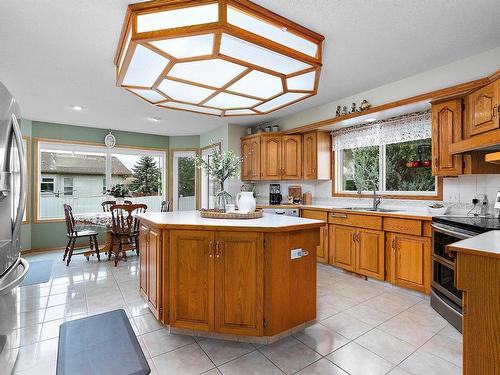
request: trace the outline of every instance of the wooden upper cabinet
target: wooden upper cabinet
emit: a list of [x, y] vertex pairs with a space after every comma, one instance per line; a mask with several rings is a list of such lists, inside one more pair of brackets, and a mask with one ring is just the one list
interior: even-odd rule
[[431, 239], [426, 237], [422, 237], [392, 233], [387, 233], [387, 252], [389, 257], [388, 278], [393, 284], [412, 289], [425, 293], [429, 293], [430, 289], [430, 279], [431, 261], [430, 257]]
[[382, 280], [385, 278], [385, 236], [383, 231], [378, 231], [363, 229], [358, 229], [355, 239], [356, 243], [356, 272], [360, 274]]
[[260, 180], [261, 172], [261, 162], [260, 141], [260, 137], [255, 137], [250, 139], [250, 145], [251, 155], [250, 159], [251, 161], [250, 168], [251, 180]]
[[328, 132], [315, 131], [304, 134], [303, 139], [303, 179], [308, 180], [326, 180], [331, 179], [331, 165], [332, 159], [331, 136]]
[[467, 119], [466, 123], [467, 127], [466, 132], [466, 136], [471, 136], [500, 128], [499, 127], [499, 113], [500, 79], [488, 85], [477, 90], [467, 96]]
[[252, 180], [252, 156], [251, 149], [252, 145], [251, 143], [252, 139], [241, 139], [241, 159], [242, 157], [240, 172], [241, 170], [241, 180]]
[[251, 232], [218, 232], [216, 236], [215, 263], [215, 331], [220, 333], [250, 335], [262, 336], [263, 332], [264, 265], [263, 242], [263, 234]]
[[354, 239], [356, 232], [356, 228], [337, 225], [330, 225], [329, 233], [330, 251], [330, 263], [332, 264], [350, 271], [355, 271], [356, 264], [355, 263], [356, 249]]
[[462, 174], [462, 155], [453, 155], [448, 151], [451, 144], [462, 140], [462, 99], [455, 99], [444, 102], [437, 103], [432, 105], [432, 171], [434, 176], [454, 176]]
[[173, 327], [207, 331], [213, 331], [214, 323], [214, 232], [204, 231], [175, 230], [170, 232], [170, 323]]
[[282, 178], [286, 180], [301, 179], [302, 177], [302, 135], [283, 135], [282, 140]]
[[281, 162], [282, 156], [282, 138], [281, 134], [266, 134], [261, 136], [261, 180], [278, 180], [282, 178], [282, 166]]

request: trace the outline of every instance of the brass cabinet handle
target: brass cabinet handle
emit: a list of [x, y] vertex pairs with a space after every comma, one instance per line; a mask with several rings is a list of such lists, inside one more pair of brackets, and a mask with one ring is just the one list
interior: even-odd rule
[[331, 213], [331, 217], [338, 218], [348, 218], [347, 214], [343, 214]]
[[220, 256], [220, 242], [218, 241], [216, 241], [216, 258], [219, 258]]
[[435, 166], [438, 167], [439, 165], [439, 161], [438, 156], [435, 156], [434, 158], [435, 162]]
[[209, 241], [209, 257], [212, 258], [213, 256], [213, 245], [212, 241]]
[[393, 238], [392, 243], [392, 248], [394, 252], [396, 249], [396, 238]]
[[496, 118], [498, 113], [498, 104], [496, 104], [493, 108], [493, 113], [492, 111], [493, 118]]

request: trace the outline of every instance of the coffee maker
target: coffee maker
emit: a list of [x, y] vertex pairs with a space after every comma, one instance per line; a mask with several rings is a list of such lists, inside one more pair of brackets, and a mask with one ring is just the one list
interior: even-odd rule
[[280, 184], [270, 184], [270, 191], [269, 200], [270, 198], [269, 204], [272, 205], [277, 205], [281, 204], [282, 197]]

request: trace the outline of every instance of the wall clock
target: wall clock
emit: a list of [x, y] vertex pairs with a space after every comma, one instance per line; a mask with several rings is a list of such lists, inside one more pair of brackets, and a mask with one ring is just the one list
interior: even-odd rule
[[116, 144], [116, 139], [114, 135], [110, 132], [105, 136], [104, 142], [107, 148], [113, 148]]

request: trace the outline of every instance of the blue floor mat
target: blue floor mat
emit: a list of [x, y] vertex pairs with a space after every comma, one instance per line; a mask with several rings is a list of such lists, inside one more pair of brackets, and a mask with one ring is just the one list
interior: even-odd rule
[[19, 286], [25, 286], [44, 283], [49, 282], [52, 271], [53, 260], [44, 260], [42, 261], [37, 261], [29, 262], [29, 269], [25, 278]]

